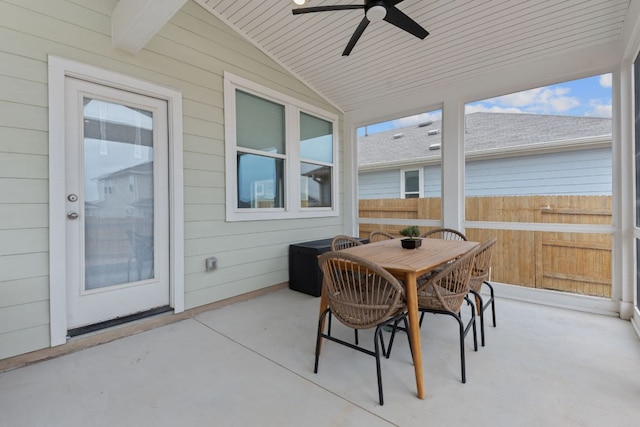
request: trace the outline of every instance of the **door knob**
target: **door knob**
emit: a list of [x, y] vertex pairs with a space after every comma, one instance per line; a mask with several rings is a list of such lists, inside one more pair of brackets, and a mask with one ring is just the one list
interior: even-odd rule
[[78, 218], [79, 217], [78, 213], [74, 212], [68, 212], [67, 215], [68, 219], [74, 220]]

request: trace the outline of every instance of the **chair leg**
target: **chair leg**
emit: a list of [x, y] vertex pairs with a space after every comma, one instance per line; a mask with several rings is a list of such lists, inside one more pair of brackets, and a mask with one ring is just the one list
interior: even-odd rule
[[390, 355], [395, 336], [396, 332], [398, 328], [398, 324], [400, 320], [400, 318], [393, 323], [392, 331], [391, 329], [391, 334], [388, 346], [386, 353], [383, 351], [384, 356], [388, 359]]
[[355, 344], [357, 345], [359, 344], [358, 333], [358, 329], [354, 329], [355, 340]]
[[[411, 346], [410, 334], [410, 330], [406, 314], [405, 314], [398, 318], [394, 322], [391, 331], [391, 335], [388, 346], [386, 353], [383, 346], [383, 355], [388, 359], [390, 355], [395, 336], [397, 330], [404, 330], [407, 336], [409, 341], [409, 345], [411, 353], [413, 360], [413, 349]], [[401, 321], [403, 321], [404, 327], [399, 327], [398, 324]]]
[[[384, 405], [381, 373], [380, 356], [380, 342], [383, 345], [382, 329], [381, 326], [377, 326], [375, 332], [374, 341], [375, 353], [377, 376], [380, 406]], [[384, 354], [384, 347], [383, 352]]]
[[[482, 283], [486, 284], [489, 287], [490, 291], [490, 299], [487, 303], [487, 304], [491, 304], [492, 312], [492, 314], [493, 326], [496, 327], [496, 321], [495, 306], [494, 289], [492, 285], [488, 282], [486, 281]], [[483, 309], [484, 311], [484, 306]]]
[[[470, 308], [471, 314], [471, 318], [470, 322], [472, 325], [473, 334], [474, 348], [475, 351], [478, 351], [477, 336], [476, 324], [475, 319], [475, 307], [474, 305], [468, 297], [465, 297], [466, 300]], [[466, 327], [465, 332], [465, 337], [468, 330]]]
[[459, 315], [456, 315], [452, 313], [450, 314], [458, 320], [459, 327], [460, 353], [461, 361], [461, 369], [462, 383], [466, 383], [466, 378], [465, 355], [464, 341], [465, 335], [465, 328], [463, 323]]
[[330, 308], [328, 308], [319, 316], [317, 335], [316, 343], [315, 356], [314, 373], [318, 372], [319, 357], [320, 351], [320, 345], [322, 337], [322, 328], [323, 320], [329, 312], [329, 323], [331, 318], [330, 312]]
[[476, 310], [480, 317], [481, 344], [483, 346], [485, 346], [485, 342], [484, 321], [484, 314], [485, 306], [482, 297], [479, 293], [474, 291], [469, 291], [474, 295], [476, 302]]

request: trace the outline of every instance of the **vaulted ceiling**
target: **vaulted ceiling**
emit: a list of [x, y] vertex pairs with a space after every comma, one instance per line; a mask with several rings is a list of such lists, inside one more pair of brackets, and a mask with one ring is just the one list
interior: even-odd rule
[[[448, 85], [518, 63], [622, 40], [631, 5], [630, 0], [600, 0], [596, 1], [574, 0], [404, 0], [396, 6], [429, 31], [430, 35], [422, 40], [383, 21], [369, 24], [349, 57], [341, 54], [365, 13], [361, 10], [337, 11], [292, 15], [293, 0], [194, 0], [229, 25], [344, 112], [352, 111], [415, 91], [417, 87], [430, 87]], [[362, 4], [364, 0], [308, 0], [305, 7], [313, 6]], [[164, 1], [181, 7], [185, 0]]]

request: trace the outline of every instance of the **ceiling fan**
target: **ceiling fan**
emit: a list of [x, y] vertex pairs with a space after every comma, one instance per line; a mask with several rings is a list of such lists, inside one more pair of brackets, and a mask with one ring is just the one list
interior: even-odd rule
[[360, 9], [364, 9], [365, 15], [353, 34], [346, 47], [342, 55], [348, 56], [370, 22], [375, 22], [383, 20], [423, 40], [430, 33], [412, 19], [397, 8], [395, 6], [404, 0], [364, 0], [364, 4], [360, 5], [339, 5], [298, 8], [291, 10], [294, 15], [309, 13], [331, 11]]

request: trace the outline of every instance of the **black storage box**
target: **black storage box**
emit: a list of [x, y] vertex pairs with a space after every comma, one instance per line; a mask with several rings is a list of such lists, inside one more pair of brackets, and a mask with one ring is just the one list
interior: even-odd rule
[[[306, 242], [290, 245], [289, 258], [289, 285], [290, 289], [305, 293], [317, 297], [321, 295], [322, 285], [322, 273], [318, 264], [318, 256], [325, 252], [330, 251], [332, 238]], [[358, 239], [364, 243], [368, 243], [368, 239]]]

